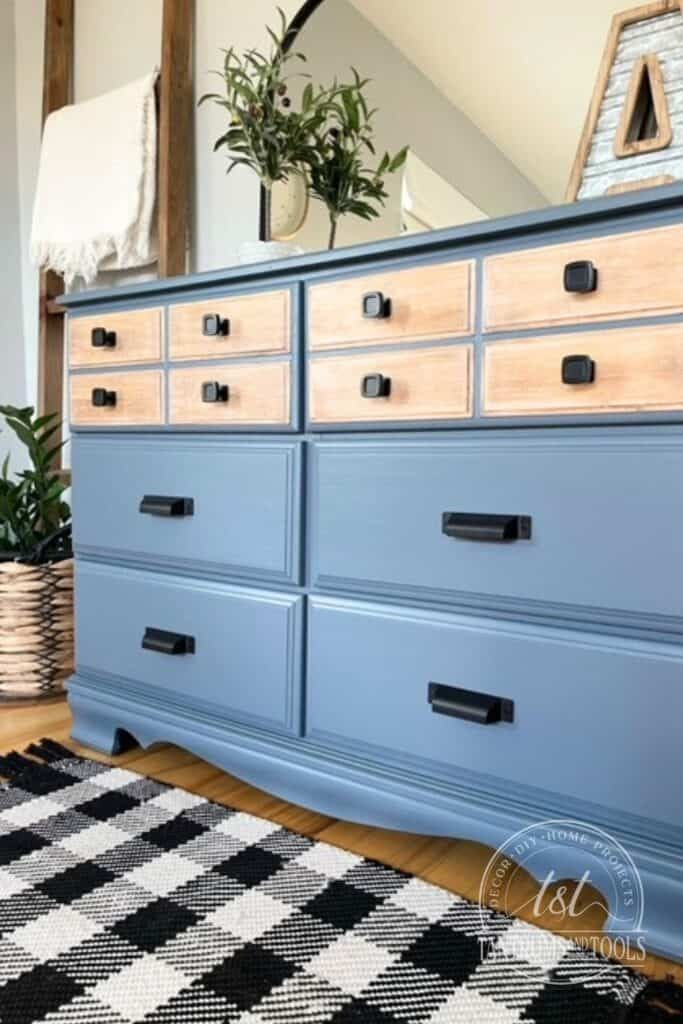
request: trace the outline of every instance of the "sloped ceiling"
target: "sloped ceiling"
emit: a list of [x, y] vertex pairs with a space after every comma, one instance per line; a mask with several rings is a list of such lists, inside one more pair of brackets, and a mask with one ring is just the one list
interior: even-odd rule
[[562, 201], [613, 14], [629, 7], [628, 0], [574, 0], [569, 4], [554, 0], [350, 0], [360, 13], [365, 16], [498, 146], [552, 203]]

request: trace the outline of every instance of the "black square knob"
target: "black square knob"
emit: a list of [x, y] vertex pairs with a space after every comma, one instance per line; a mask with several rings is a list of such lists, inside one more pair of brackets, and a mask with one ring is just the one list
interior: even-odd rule
[[363, 377], [361, 383], [361, 395], [365, 398], [373, 398], [389, 397], [391, 388], [391, 379], [382, 375], [381, 373], [372, 373]]
[[576, 385], [592, 383], [595, 378], [595, 362], [587, 355], [577, 354], [573, 354], [564, 357], [562, 361], [562, 383], [570, 385]]
[[106, 407], [112, 407], [116, 405], [117, 396], [115, 391], [99, 387], [92, 390], [91, 397], [92, 405], [99, 408]]
[[109, 331], [102, 327], [97, 327], [92, 329], [91, 334], [91, 343], [93, 347], [100, 348], [112, 348], [116, 346], [116, 331]]
[[597, 287], [598, 273], [596, 268], [591, 261], [585, 260], [571, 262], [565, 265], [564, 272], [564, 290], [571, 293], [589, 293], [595, 291]]
[[391, 300], [385, 297], [381, 291], [372, 291], [364, 294], [362, 298], [362, 314], [364, 318], [371, 319], [381, 319], [389, 317], [391, 312]]
[[202, 335], [210, 337], [223, 337], [229, 335], [230, 328], [230, 324], [229, 320], [215, 313], [211, 313], [203, 316], [202, 321]]
[[203, 382], [201, 389], [202, 399], [203, 403], [221, 403], [228, 402], [229, 398], [229, 389], [228, 385], [222, 385], [216, 381]]

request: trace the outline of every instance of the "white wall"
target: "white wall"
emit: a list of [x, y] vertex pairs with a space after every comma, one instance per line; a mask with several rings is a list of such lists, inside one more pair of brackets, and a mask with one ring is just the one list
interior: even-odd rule
[[[0, 336], [0, 404], [24, 405], [27, 401], [27, 381], [24, 357], [24, 326], [22, 320], [20, 249], [19, 192], [16, 139], [14, 60], [14, 12], [11, 0], [0, 0], [0, 237], [2, 241], [2, 254], [0, 260], [0, 308], [2, 312], [2, 325]], [[0, 463], [9, 447], [15, 465], [17, 449], [12, 434], [3, 429], [0, 438]]]

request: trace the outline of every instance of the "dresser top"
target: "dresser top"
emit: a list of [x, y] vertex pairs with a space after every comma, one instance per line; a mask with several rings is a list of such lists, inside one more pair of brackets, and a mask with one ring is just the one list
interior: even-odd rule
[[226, 285], [256, 284], [260, 281], [274, 281], [350, 269], [364, 264], [389, 259], [418, 257], [480, 246], [493, 246], [510, 240], [531, 243], [536, 235], [595, 227], [597, 232], [608, 226], [616, 228], [633, 217], [669, 215], [680, 209], [683, 220], [683, 183], [679, 183], [608, 197], [581, 201], [424, 233], [410, 234], [330, 251], [318, 251], [272, 261], [233, 266], [204, 272], [119, 286], [115, 288], [85, 290], [62, 296], [58, 301], [69, 309], [134, 300], [146, 300]]

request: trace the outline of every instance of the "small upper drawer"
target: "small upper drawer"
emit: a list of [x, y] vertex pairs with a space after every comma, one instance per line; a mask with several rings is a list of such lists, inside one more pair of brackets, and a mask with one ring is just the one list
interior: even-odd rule
[[162, 371], [139, 371], [127, 373], [105, 373], [72, 375], [70, 382], [71, 423], [75, 426], [85, 425], [107, 427], [162, 424], [164, 419], [163, 403], [164, 383]]
[[[681, 267], [683, 263], [683, 224], [654, 229], [520, 251], [489, 257], [484, 262], [484, 328], [489, 331], [541, 327], [573, 322], [618, 319], [683, 311], [683, 290], [681, 286]], [[580, 264], [570, 276], [574, 280], [565, 282], [565, 268], [574, 263]], [[586, 292], [566, 290], [566, 286], [579, 287], [592, 284], [594, 289]]]
[[364, 421], [370, 422], [462, 419], [472, 415], [472, 346], [467, 344], [434, 348], [312, 359], [310, 365], [310, 406], [311, 422], [318, 424]]
[[[310, 600], [307, 731], [313, 738], [350, 745], [368, 757], [372, 748], [385, 769], [393, 751], [394, 761], [419, 763], [435, 786], [458, 770], [497, 777], [506, 783], [537, 787], [680, 825], [682, 814], [680, 721], [683, 704], [681, 648], [676, 645], [648, 644], [569, 630], [532, 628], [510, 622], [319, 597]], [[482, 706], [493, 698], [509, 702], [498, 721], [495, 706], [484, 720]], [[642, 770], [655, 757], [658, 771]], [[430, 684], [440, 684], [442, 690], [430, 693]]]
[[293, 583], [299, 582], [299, 531], [300, 445], [295, 441], [251, 441], [247, 444], [218, 434], [210, 438], [178, 433], [139, 437], [103, 436], [99, 433], [75, 436], [72, 449], [74, 537], [77, 554], [169, 567], [196, 575], [226, 575]]
[[683, 324], [669, 324], [656, 327], [630, 328], [558, 337], [492, 342], [484, 346], [484, 373], [483, 414], [490, 416], [548, 415], [650, 411], [683, 408]]
[[171, 424], [206, 425], [288, 425], [291, 419], [290, 408], [290, 362], [238, 363], [211, 364], [200, 368], [170, 370], [169, 379], [170, 401], [170, 420]]
[[163, 313], [160, 307], [92, 316], [69, 318], [69, 359], [71, 367], [82, 367], [157, 362], [162, 359]]
[[190, 360], [206, 358], [226, 358], [248, 354], [270, 354], [285, 353], [290, 350], [290, 290], [279, 290], [254, 294], [238, 295], [170, 306], [170, 358], [174, 360]]
[[377, 273], [369, 276], [348, 278], [311, 286], [308, 291], [309, 315], [309, 342], [312, 350], [438, 338], [471, 334], [473, 330], [474, 263], [470, 260]]

